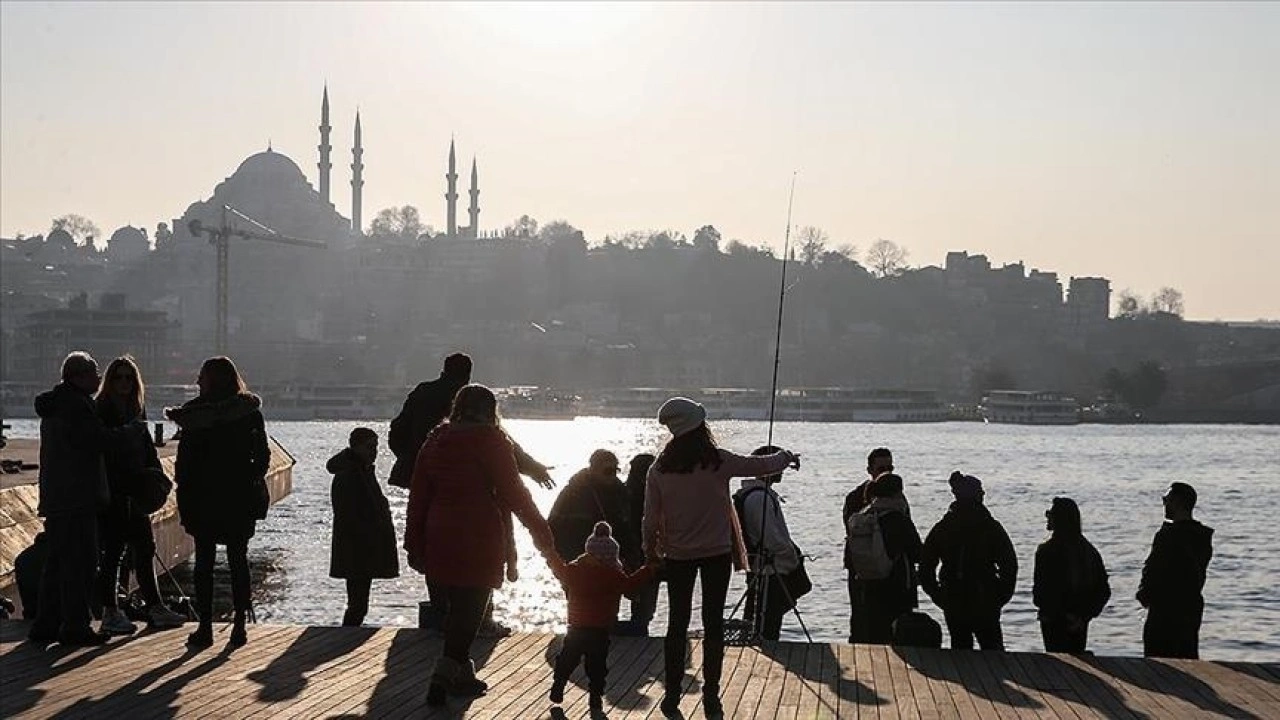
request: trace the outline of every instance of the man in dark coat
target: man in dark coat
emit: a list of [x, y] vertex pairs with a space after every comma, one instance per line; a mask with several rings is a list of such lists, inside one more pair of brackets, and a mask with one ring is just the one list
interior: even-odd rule
[[330, 577], [346, 580], [347, 606], [343, 620], [343, 626], [361, 626], [367, 613], [372, 580], [398, 577], [399, 572], [396, 536], [389, 505], [377, 481], [374, 468], [378, 446], [378, 437], [372, 429], [361, 427], [351, 431], [348, 447], [331, 458], [325, 468], [334, 475], [331, 491], [334, 519], [331, 552]]
[[102, 645], [108, 636], [92, 629], [90, 603], [95, 582], [98, 551], [98, 512], [110, 504], [103, 451], [111, 435], [99, 417], [92, 396], [101, 384], [97, 362], [86, 352], [73, 352], [63, 360], [60, 383], [35, 399], [35, 408], [40, 420], [39, 514], [43, 516], [48, 552], [40, 583], [37, 617], [28, 634], [32, 641], [44, 643], [56, 641], [70, 645]]
[[602, 521], [608, 522], [615, 538], [620, 541], [622, 563], [628, 571], [636, 570], [644, 561], [639, 545], [639, 535], [631, 528], [629, 499], [626, 488], [618, 478], [619, 462], [614, 452], [598, 449], [591, 454], [588, 467], [575, 473], [556, 499], [548, 516], [558, 553], [567, 564], [581, 555], [583, 538], [590, 537], [597, 522]]
[[[649, 634], [648, 628], [656, 612], [660, 581], [656, 578], [650, 580], [629, 596], [630, 614], [628, 621], [618, 623], [618, 634], [645, 637]], [[625, 485], [630, 509], [629, 520], [637, 547], [641, 547], [640, 530], [642, 526], [644, 499], [647, 474], [656, 457], [649, 453], [640, 453], [633, 457], [629, 464], [629, 470]]]
[[1212, 529], [1193, 519], [1192, 514], [1197, 501], [1197, 494], [1193, 487], [1185, 483], [1174, 482], [1163, 498], [1166, 521], [1156, 534], [1144, 566], [1136, 599], [1148, 612], [1143, 634], [1145, 656], [1196, 659], [1198, 655], [1198, 634], [1202, 619], [1204, 604], [1202, 592], [1212, 552]]
[[1108, 577], [1102, 558], [1094, 546], [1083, 536], [1080, 511], [1073, 499], [1060, 497], [1053, 499], [1051, 507], [1046, 513], [1047, 527], [1051, 534], [1050, 538], [1040, 545], [1035, 555], [1033, 601], [1037, 608], [1046, 652], [1082, 653], [1086, 650], [1088, 623], [1102, 612], [1111, 595]]
[[1005, 530], [983, 504], [984, 493], [979, 479], [956, 471], [949, 480], [955, 500], [941, 520], [931, 529], [925, 540], [919, 569], [921, 586], [942, 610], [951, 639], [951, 649], [972, 649], [975, 636], [982, 650], [1004, 650], [1000, 619], [1001, 609], [1012, 597], [1016, 585], [1017, 563], [1015, 551]]
[[467, 354], [455, 353], [446, 357], [441, 375], [436, 379], [418, 384], [405, 401], [401, 411], [391, 422], [388, 437], [388, 445], [396, 459], [391, 472], [389, 484], [408, 489], [418, 452], [429, 434], [450, 412], [456, 392], [469, 383], [472, 369], [472, 360]]
[[[892, 452], [888, 449], [881, 447], [872, 450], [867, 457], [867, 478], [846, 495], [842, 512], [842, 528], [847, 528], [849, 517], [865, 508], [871, 501], [869, 486], [880, 474], [893, 472], [894, 468]], [[859, 642], [866, 634], [866, 624], [863, 615], [865, 589], [850, 564], [847, 543], [843, 565], [847, 574], [847, 589], [850, 606], [849, 625], [849, 643]]]

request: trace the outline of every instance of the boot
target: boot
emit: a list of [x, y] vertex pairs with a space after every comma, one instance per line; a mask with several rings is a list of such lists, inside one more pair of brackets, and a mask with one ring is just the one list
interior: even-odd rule
[[460, 664], [458, 674], [449, 688], [449, 694], [462, 697], [476, 697], [487, 694], [488, 684], [476, 677], [474, 661], [469, 660], [465, 663]]
[[237, 610], [234, 616], [233, 626], [229, 638], [229, 644], [233, 647], [239, 647], [243, 646], [247, 643], [246, 620], [246, 615], [245, 611]]
[[715, 685], [704, 685], [702, 692], [703, 694], [703, 712], [705, 717], [709, 720], [720, 720], [723, 716], [723, 710], [719, 694], [719, 687]]
[[201, 620], [196, 631], [190, 634], [186, 640], [186, 644], [189, 648], [196, 649], [201, 649], [210, 647], [213, 643], [212, 630], [212, 626], [210, 622]]
[[427, 705], [435, 707], [444, 705], [450, 688], [461, 671], [461, 665], [456, 661], [450, 658], [442, 656], [437, 660], [435, 668], [431, 676], [429, 688], [427, 695]]

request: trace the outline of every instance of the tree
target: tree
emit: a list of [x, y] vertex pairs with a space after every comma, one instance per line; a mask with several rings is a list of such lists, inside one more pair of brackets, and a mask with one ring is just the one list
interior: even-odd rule
[[400, 207], [390, 207], [379, 211], [369, 226], [368, 231], [369, 236], [396, 237], [408, 240], [415, 240], [423, 234], [431, 232], [431, 228], [422, 223], [418, 209], [410, 204]]
[[866, 255], [866, 263], [875, 275], [882, 278], [899, 275], [906, 269], [906, 259], [908, 255], [908, 251], [889, 240], [881, 238], [872, 244]]
[[1145, 313], [1145, 309], [1141, 301], [1136, 294], [1126, 288], [1117, 294], [1117, 316], [1123, 318], [1133, 318]]
[[1184, 302], [1182, 293], [1176, 289], [1168, 286], [1160, 288], [1152, 298], [1150, 305], [1152, 311], [1166, 313], [1182, 318], [1184, 311]]
[[1148, 360], [1140, 363], [1131, 372], [1125, 372], [1113, 367], [1106, 372], [1103, 378], [1103, 386], [1107, 393], [1136, 409], [1148, 409], [1158, 404], [1167, 388], [1167, 376], [1164, 370], [1157, 362]]
[[83, 216], [76, 214], [67, 214], [54, 219], [52, 222], [50, 231], [63, 230], [68, 233], [77, 244], [92, 244], [94, 239], [101, 236], [101, 231], [93, 221]]
[[537, 233], [538, 239], [543, 243], [547, 245], [552, 245], [560, 241], [571, 239], [582, 239], [583, 233], [565, 220], [553, 220], [542, 227]]
[[804, 226], [797, 229], [797, 241], [800, 257], [804, 264], [814, 266], [826, 251], [829, 238], [828, 234], [820, 228], [813, 226]]
[[713, 225], [705, 225], [695, 231], [693, 239], [693, 244], [695, 248], [718, 253], [721, 240], [721, 234]]
[[533, 238], [538, 236], [539, 228], [538, 221], [526, 214], [524, 214], [504, 228], [503, 235], [510, 237]]

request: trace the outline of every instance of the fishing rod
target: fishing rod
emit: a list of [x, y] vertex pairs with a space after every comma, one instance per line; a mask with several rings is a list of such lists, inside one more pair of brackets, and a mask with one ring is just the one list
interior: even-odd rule
[[784, 305], [787, 288], [786, 280], [789, 249], [789, 238], [791, 230], [794, 195], [797, 173], [793, 172], [790, 188], [782, 257], [781, 274], [775, 342], [775, 353], [773, 366], [768, 423], [767, 445], [772, 445], [780, 358], [780, 351]]

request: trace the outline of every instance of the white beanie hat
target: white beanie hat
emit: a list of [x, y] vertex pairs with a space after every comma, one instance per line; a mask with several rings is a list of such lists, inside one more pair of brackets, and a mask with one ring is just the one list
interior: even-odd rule
[[696, 429], [705, 422], [706, 416], [705, 408], [697, 402], [683, 397], [675, 397], [666, 401], [660, 408], [658, 414], [658, 421], [669, 429], [673, 436], [678, 437]]
[[619, 562], [620, 545], [612, 536], [612, 528], [606, 521], [600, 521], [595, 524], [592, 535], [587, 539], [584, 549], [586, 553], [600, 560], [607, 562]]

